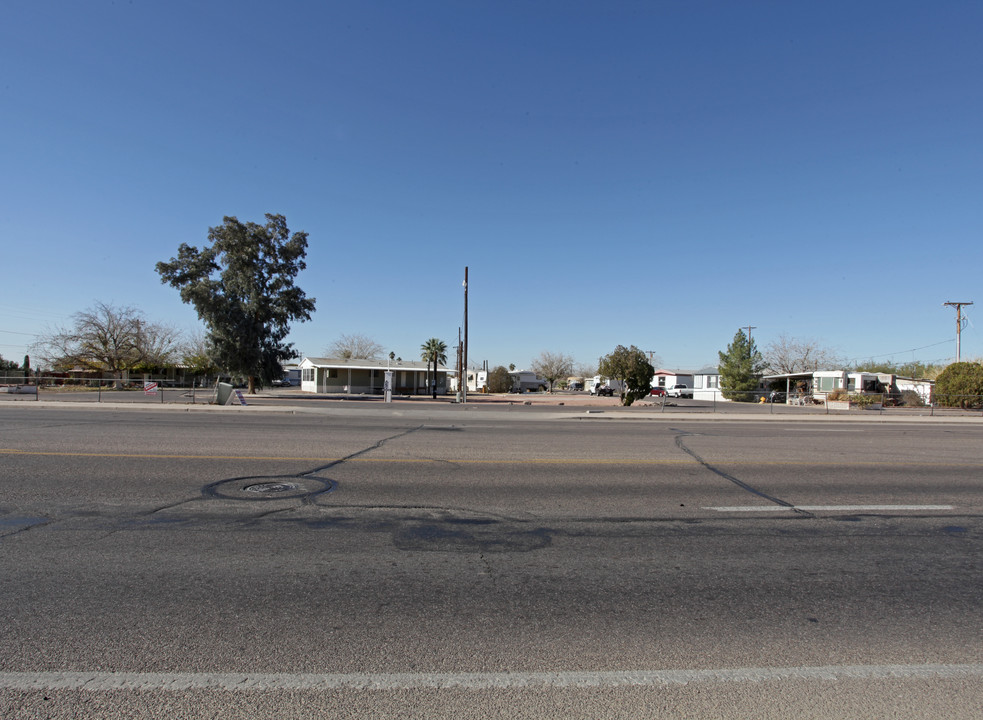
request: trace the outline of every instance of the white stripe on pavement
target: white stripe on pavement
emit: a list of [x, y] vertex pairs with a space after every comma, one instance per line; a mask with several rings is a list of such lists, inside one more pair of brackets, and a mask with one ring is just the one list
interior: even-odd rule
[[279, 690], [308, 691], [345, 689], [383, 691], [423, 689], [505, 689], [509, 688], [667, 686], [697, 683], [743, 683], [782, 680], [816, 680], [926, 678], [954, 679], [983, 676], [983, 664], [925, 664], [921, 665], [858, 665], [802, 667], [690, 670], [578, 672], [452, 673], [365, 673], [343, 674], [184, 673], [38, 672], [0, 672], [0, 690], [31, 691], [78, 690], [95, 691], [134, 690], [183, 691], [187, 690], [258, 691]]
[[949, 511], [955, 508], [950, 505], [799, 505], [791, 506], [771, 505], [763, 506], [737, 506], [705, 507], [701, 509], [722, 512], [778, 512], [799, 510], [806, 511], [855, 512], [878, 511], [903, 512], [914, 511]]

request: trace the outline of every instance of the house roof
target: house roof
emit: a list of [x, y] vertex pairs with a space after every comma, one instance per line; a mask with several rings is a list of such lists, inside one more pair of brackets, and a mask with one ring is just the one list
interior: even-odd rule
[[763, 375], [761, 379], [765, 380], [789, 379], [794, 378], [810, 378], [814, 377], [815, 373], [814, 371], [805, 371], [803, 372], [787, 373], [767, 375]]
[[[773, 380], [790, 378], [835, 377], [845, 375], [850, 376], [863, 375], [881, 377], [892, 377], [892, 373], [857, 372], [842, 370], [843, 371], [803, 371], [799, 372], [767, 375], [762, 376], [762, 380]], [[906, 380], [920, 382], [935, 382], [927, 380], [920, 380], [894, 375], [895, 380]]]
[[[313, 357], [306, 357], [300, 363], [300, 367], [305, 367], [337, 369], [345, 368], [367, 370], [384, 370], [388, 369], [397, 370], [408, 370], [427, 371], [428, 363], [424, 361], [410, 361], [400, 360], [352, 358], [354, 359]], [[446, 366], [438, 366], [437, 370], [441, 372], [450, 372]]]

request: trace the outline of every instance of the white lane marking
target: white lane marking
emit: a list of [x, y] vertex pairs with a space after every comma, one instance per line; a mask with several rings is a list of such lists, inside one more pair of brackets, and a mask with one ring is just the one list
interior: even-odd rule
[[862, 431], [855, 428], [838, 429], [822, 428], [782, 428], [789, 432], [823, 432], [832, 433], [836, 432], [841, 433], [858, 433]]
[[597, 687], [662, 686], [715, 683], [743, 683], [782, 680], [819, 680], [913, 678], [952, 678], [983, 677], [983, 664], [924, 664], [920, 665], [859, 665], [683, 670], [582, 672], [426, 673], [366, 673], [344, 674], [185, 673], [37, 672], [0, 672], [0, 690], [31, 691], [80, 690], [92, 691], [137, 690], [183, 691], [188, 690], [253, 691], [282, 690], [333, 690], [342, 689], [378, 691], [458, 688], [483, 689], [562, 687]]
[[766, 506], [737, 506], [703, 507], [704, 510], [712, 510], [720, 512], [780, 512], [797, 510], [808, 511], [852, 512], [883, 511], [897, 512], [910, 511], [949, 511], [955, 508], [950, 505], [799, 505], [791, 506], [770, 505]]

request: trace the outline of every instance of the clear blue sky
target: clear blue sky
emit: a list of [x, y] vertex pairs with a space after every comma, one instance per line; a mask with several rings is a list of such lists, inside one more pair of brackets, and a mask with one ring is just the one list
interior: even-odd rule
[[432, 335], [454, 346], [463, 318], [463, 274], [470, 267], [470, 361], [525, 366], [544, 349], [590, 363], [622, 343], [657, 352], [664, 367], [691, 370], [714, 362], [740, 326], [752, 325], [760, 349], [781, 334], [819, 341], [852, 359], [941, 360], [955, 355], [955, 313], [945, 301], [975, 301], [962, 337], [963, 358], [983, 355], [977, 312], [983, 251], [983, 2], [549, 2], [216, 2], [87, 1], [6, 2], [0, 10], [0, 234], [3, 250], [0, 302], [0, 354], [19, 363], [36, 333], [99, 301], [139, 307], [149, 318], [193, 330], [198, 317], [153, 270], [184, 242], [200, 247], [226, 214], [261, 223], [266, 212], [285, 214], [290, 228], [310, 233], [308, 266], [297, 282], [318, 305], [312, 322], [294, 325], [290, 338], [302, 353], [317, 356], [340, 334], [362, 333], [409, 360]]

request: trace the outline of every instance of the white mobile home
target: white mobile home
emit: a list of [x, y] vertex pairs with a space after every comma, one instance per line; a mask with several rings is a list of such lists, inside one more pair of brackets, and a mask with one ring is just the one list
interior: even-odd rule
[[655, 371], [651, 384], [652, 387], [668, 388], [674, 385], [685, 385], [690, 388], [694, 387], [694, 374], [685, 372], [661, 369]]
[[386, 370], [393, 371], [393, 393], [401, 395], [424, 395], [432, 392], [431, 383], [435, 382], [438, 396], [448, 393], [448, 377], [451, 371], [439, 365], [434, 378], [433, 368], [425, 362], [419, 361], [319, 358], [305, 357], [300, 364], [301, 378], [301, 390], [305, 392], [327, 394], [362, 395], [383, 393]]
[[719, 369], [716, 367], [706, 367], [698, 370], [693, 373], [693, 377], [694, 399], [714, 401], [726, 401], [720, 391], [720, 380]]

